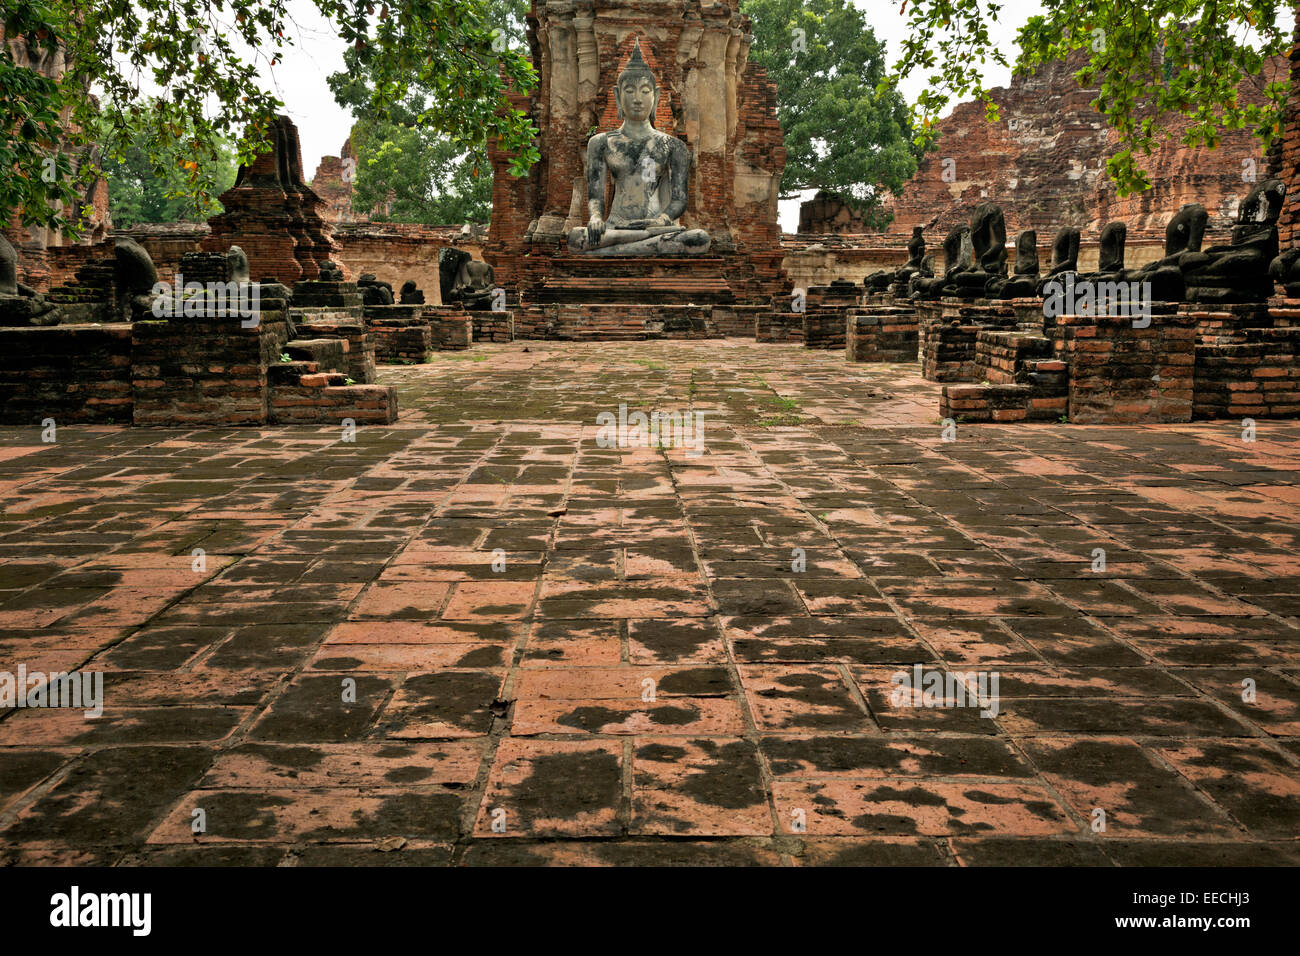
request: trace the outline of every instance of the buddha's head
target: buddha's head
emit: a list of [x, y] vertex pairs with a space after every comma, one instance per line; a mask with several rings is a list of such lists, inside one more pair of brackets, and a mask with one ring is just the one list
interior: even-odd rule
[[660, 94], [656, 78], [643, 59], [638, 40], [630, 59], [618, 77], [615, 93], [619, 119], [627, 118], [636, 121], [650, 121], [652, 125]]

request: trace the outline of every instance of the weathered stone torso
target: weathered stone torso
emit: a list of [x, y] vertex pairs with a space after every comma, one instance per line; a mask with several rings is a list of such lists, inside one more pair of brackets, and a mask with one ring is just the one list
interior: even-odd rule
[[[657, 130], [651, 130], [651, 135], [635, 140], [620, 130], [598, 135], [608, 171], [615, 184], [614, 198], [607, 220], [610, 225], [620, 227], [638, 226], [649, 220], [656, 219], [665, 210], [660, 198], [661, 185], [668, 181], [670, 160], [689, 163], [684, 146], [677, 140]], [[673, 143], [680, 148], [674, 156]]]

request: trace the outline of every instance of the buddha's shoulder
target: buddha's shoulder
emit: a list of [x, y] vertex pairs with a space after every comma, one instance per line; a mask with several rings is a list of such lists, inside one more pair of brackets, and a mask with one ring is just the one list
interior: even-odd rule
[[688, 154], [688, 147], [682, 140], [675, 136], [656, 130], [658, 134], [662, 139], [669, 153], [675, 156], [684, 156]]

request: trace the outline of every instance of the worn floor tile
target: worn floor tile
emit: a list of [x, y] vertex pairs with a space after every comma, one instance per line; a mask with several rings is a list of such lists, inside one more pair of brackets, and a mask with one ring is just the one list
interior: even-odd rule
[[951, 784], [920, 782], [777, 782], [773, 785], [777, 816], [784, 833], [805, 832], [811, 836], [863, 834], [891, 835], [898, 834], [952, 835], [984, 832], [1035, 835], [1070, 832], [1078, 829], [1044, 787], [1026, 784], [992, 783]]
[[617, 834], [622, 826], [618, 818], [622, 792], [622, 744], [603, 740], [575, 742], [518, 740], [511, 739], [501, 742], [474, 829], [477, 836], [527, 837], [597, 835]]
[[773, 826], [768, 797], [762, 779], [756, 747], [748, 741], [722, 738], [638, 738], [634, 743], [631, 833], [715, 836], [772, 834]]

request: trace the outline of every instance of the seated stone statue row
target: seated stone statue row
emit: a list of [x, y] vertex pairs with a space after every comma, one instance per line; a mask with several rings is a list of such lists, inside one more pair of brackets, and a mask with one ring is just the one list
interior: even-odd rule
[[1180, 254], [1177, 261], [1184, 281], [1186, 300], [1190, 302], [1220, 303], [1264, 301], [1274, 293], [1274, 282], [1270, 272], [1271, 265], [1279, 256], [1279, 238], [1277, 226], [1287, 186], [1278, 179], [1270, 179], [1257, 184], [1241, 203], [1229, 244], [1208, 247], [1204, 250], [1189, 249]]
[[1256, 184], [1241, 202], [1229, 243], [1201, 248], [1208, 220], [1207, 210], [1198, 203], [1185, 204], [1170, 220], [1166, 229], [1164, 257], [1136, 269], [1125, 269], [1124, 259], [1126, 227], [1122, 222], [1111, 222], [1102, 230], [1097, 271], [1079, 278], [1096, 282], [1149, 283], [1150, 298], [1155, 301], [1201, 303], [1209, 304], [1263, 302], [1274, 293], [1274, 275], [1280, 275], [1285, 267], [1271, 268], [1279, 257], [1277, 223], [1286, 189], [1281, 180], [1271, 179]]
[[1134, 270], [1125, 268], [1126, 224], [1117, 221], [1106, 224], [1100, 235], [1097, 270], [1080, 275], [1078, 265], [1080, 230], [1068, 225], [1053, 238], [1051, 265], [1040, 279], [1036, 231], [1026, 230], [1017, 238], [1015, 268], [1007, 274], [1006, 224], [997, 204], [982, 201], [974, 210], [969, 223], [955, 226], [944, 239], [944, 270], [937, 274], [926, 253], [921, 227], [914, 227], [907, 264], [897, 270], [872, 273], [865, 281], [868, 290], [923, 299], [951, 298], [1010, 298], [1044, 295], [1045, 286], [1072, 273], [1078, 281], [1109, 282], [1149, 282], [1152, 300], [1220, 303], [1265, 301], [1274, 292], [1274, 281], [1286, 287], [1288, 295], [1300, 296], [1300, 246], [1279, 256], [1277, 222], [1287, 187], [1280, 180], [1272, 179], [1256, 184], [1242, 201], [1228, 244], [1200, 248], [1209, 216], [1201, 204], [1185, 204], [1167, 224], [1164, 257]]
[[1037, 238], [1034, 230], [1027, 230], [1019, 236], [1016, 246], [1017, 254], [1014, 272], [1008, 277], [1006, 259], [1006, 227], [1002, 212], [995, 204], [986, 202], [977, 207], [970, 223], [954, 227], [944, 240], [944, 268], [942, 274], [935, 275], [932, 258], [925, 255], [925, 245], [921, 227], [915, 227], [908, 245], [909, 259], [899, 270], [873, 273], [864, 280], [868, 290], [918, 298], [937, 298], [945, 296], [962, 296], [968, 298], [1007, 298], [1034, 294], [1038, 273]]
[[[102, 295], [114, 299], [108, 320], [131, 321], [153, 311], [152, 306], [158, 292], [158, 272], [148, 251], [136, 241], [123, 237], [114, 241], [111, 294], [105, 286]], [[0, 234], [0, 326], [54, 325], [64, 321], [84, 321], [64, 315], [64, 310], [33, 289], [17, 282], [17, 251], [4, 236]], [[395, 300], [391, 284], [377, 279], [373, 273], [365, 273], [357, 280], [365, 305], [393, 305]], [[230, 280], [238, 285], [251, 282], [248, 258], [236, 244], [225, 254], [230, 266]], [[425, 296], [413, 280], [407, 280], [401, 288], [401, 304], [424, 304]], [[335, 262], [325, 262], [321, 267], [320, 282], [344, 282], [344, 272]], [[290, 290], [276, 284], [276, 297], [291, 298]], [[457, 301], [466, 289], [457, 288], [451, 301]], [[469, 260], [468, 254], [456, 250], [457, 255]], [[458, 258], [457, 262], [462, 270], [467, 266]], [[490, 266], [486, 279], [490, 289]]]

